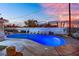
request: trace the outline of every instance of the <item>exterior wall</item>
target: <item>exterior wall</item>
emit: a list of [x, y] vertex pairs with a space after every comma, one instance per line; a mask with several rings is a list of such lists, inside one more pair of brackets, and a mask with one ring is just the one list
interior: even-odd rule
[[[20, 32], [22, 30], [26, 31], [27, 33], [28, 29], [31, 34], [31, 32], [34, 33], [39, 33], [37, 32], [43, 33], [47, 33], [48, 35], [49, 31], [50, 31], [56, 34], [67, 34], [67, 30], [66, 32], [65, 28], [57, 28], [59, 27], [51, 28], [43, 28], [39, 27], [37, 28], [14, 28], [17, 30]], [[7, 30], [11, 29], [9, 30], [15, 29], [13, 28], [6, 28]]]
[[0, 23], [0, 41], [4, 40], [4, 28], [3, 23]]

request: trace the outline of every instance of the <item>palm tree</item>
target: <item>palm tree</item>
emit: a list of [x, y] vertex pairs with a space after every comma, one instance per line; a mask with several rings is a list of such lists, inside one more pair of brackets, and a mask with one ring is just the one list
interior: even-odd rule
[[69, 2], [69, 30], [67, 31], [69, 31], [68, 35], [71, 36], [71, 4]]
[[31, 20], [29, 19], [28, 21], [24, 21], [24, 22], [27, 26], [28, 27], [37, 27], [38, 25], [37, 20]]

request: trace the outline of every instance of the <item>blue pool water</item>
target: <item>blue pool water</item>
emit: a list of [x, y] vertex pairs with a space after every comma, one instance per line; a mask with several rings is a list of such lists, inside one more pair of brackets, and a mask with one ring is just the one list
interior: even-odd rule
[[9, 38], [16, 38], [29, 39], [38, 43], [43, 44], [41, 45], [52, 46], [62, 46], [66, 44], [64, 43], [66, 43], [64, 39], [60, 37], [51, 35], [47, 35], [35, 34], [11, 34], [6, 36]]

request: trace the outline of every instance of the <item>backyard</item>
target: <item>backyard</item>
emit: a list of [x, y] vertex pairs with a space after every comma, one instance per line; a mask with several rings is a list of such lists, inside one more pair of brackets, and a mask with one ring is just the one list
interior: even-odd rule
[[[15, 46], [17, 51], [20, 52], [22, 52], [25, 57], [26, 55], [29, 56], [35, 56], [33, 55], [38, 56], [47, 56], [45, 55], [50, 56], [72, 56], [73, 54], [73, 56], [77, 55], [75, 56], [79, 55], [79, 42], [78, 44], [79, 40], [74, 39], [69, 37], [68, 37], [66, 38], [65, 39], [67, 43], [66, 45], [57, 47], [50, 46], [46, 46], [38, 43], [34, 41], [26, 39], [15, 39], [11, 38], [7, 40], [0, 42], [0, 45], [4, 46], [8, 46], [6, 47], [11, 46]], [[5, 49], [1, 48], [4, 50], [1, 50], [0, 55], [6, 55]]]
[[79, 4], [73, 3], [13, 3], [15, 4], [11, 3], [12, 4], [7, 3], [4, 3], [0, 4], [0, 6], [1, 11], [0, 13], [2, 13], [3, 14], [0, 14], [3, 17], [0, 17], [0, 56], [79, 56], [79, 19], [78, 15], [79, 9]]

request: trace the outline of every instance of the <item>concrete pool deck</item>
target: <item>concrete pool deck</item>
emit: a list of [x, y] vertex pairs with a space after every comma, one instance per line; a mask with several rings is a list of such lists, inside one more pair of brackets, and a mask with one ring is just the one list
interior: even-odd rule
[[[0, 45], [13, 46], [11, 45], [16, 46], [17, 51], [18, 51], [22, 52], [24, 56], [72, 56], [73, 54], [73, 56], [77, 55], [75, 56], [79, 55], [79, 40], [77, 40], [72, 38], [68, 38], [66, 39], [68, 42], [68, 44], [64, 46], [58, 47], [50, 47], [39, 44], [33, 41], [26, 39], [28, 40], [22, 39], [10, 39], [9, 41], [9, 39], [2, 42], [0, 42]], [[6, 42], [7, 42], [7, 43], [6, 44]]]

